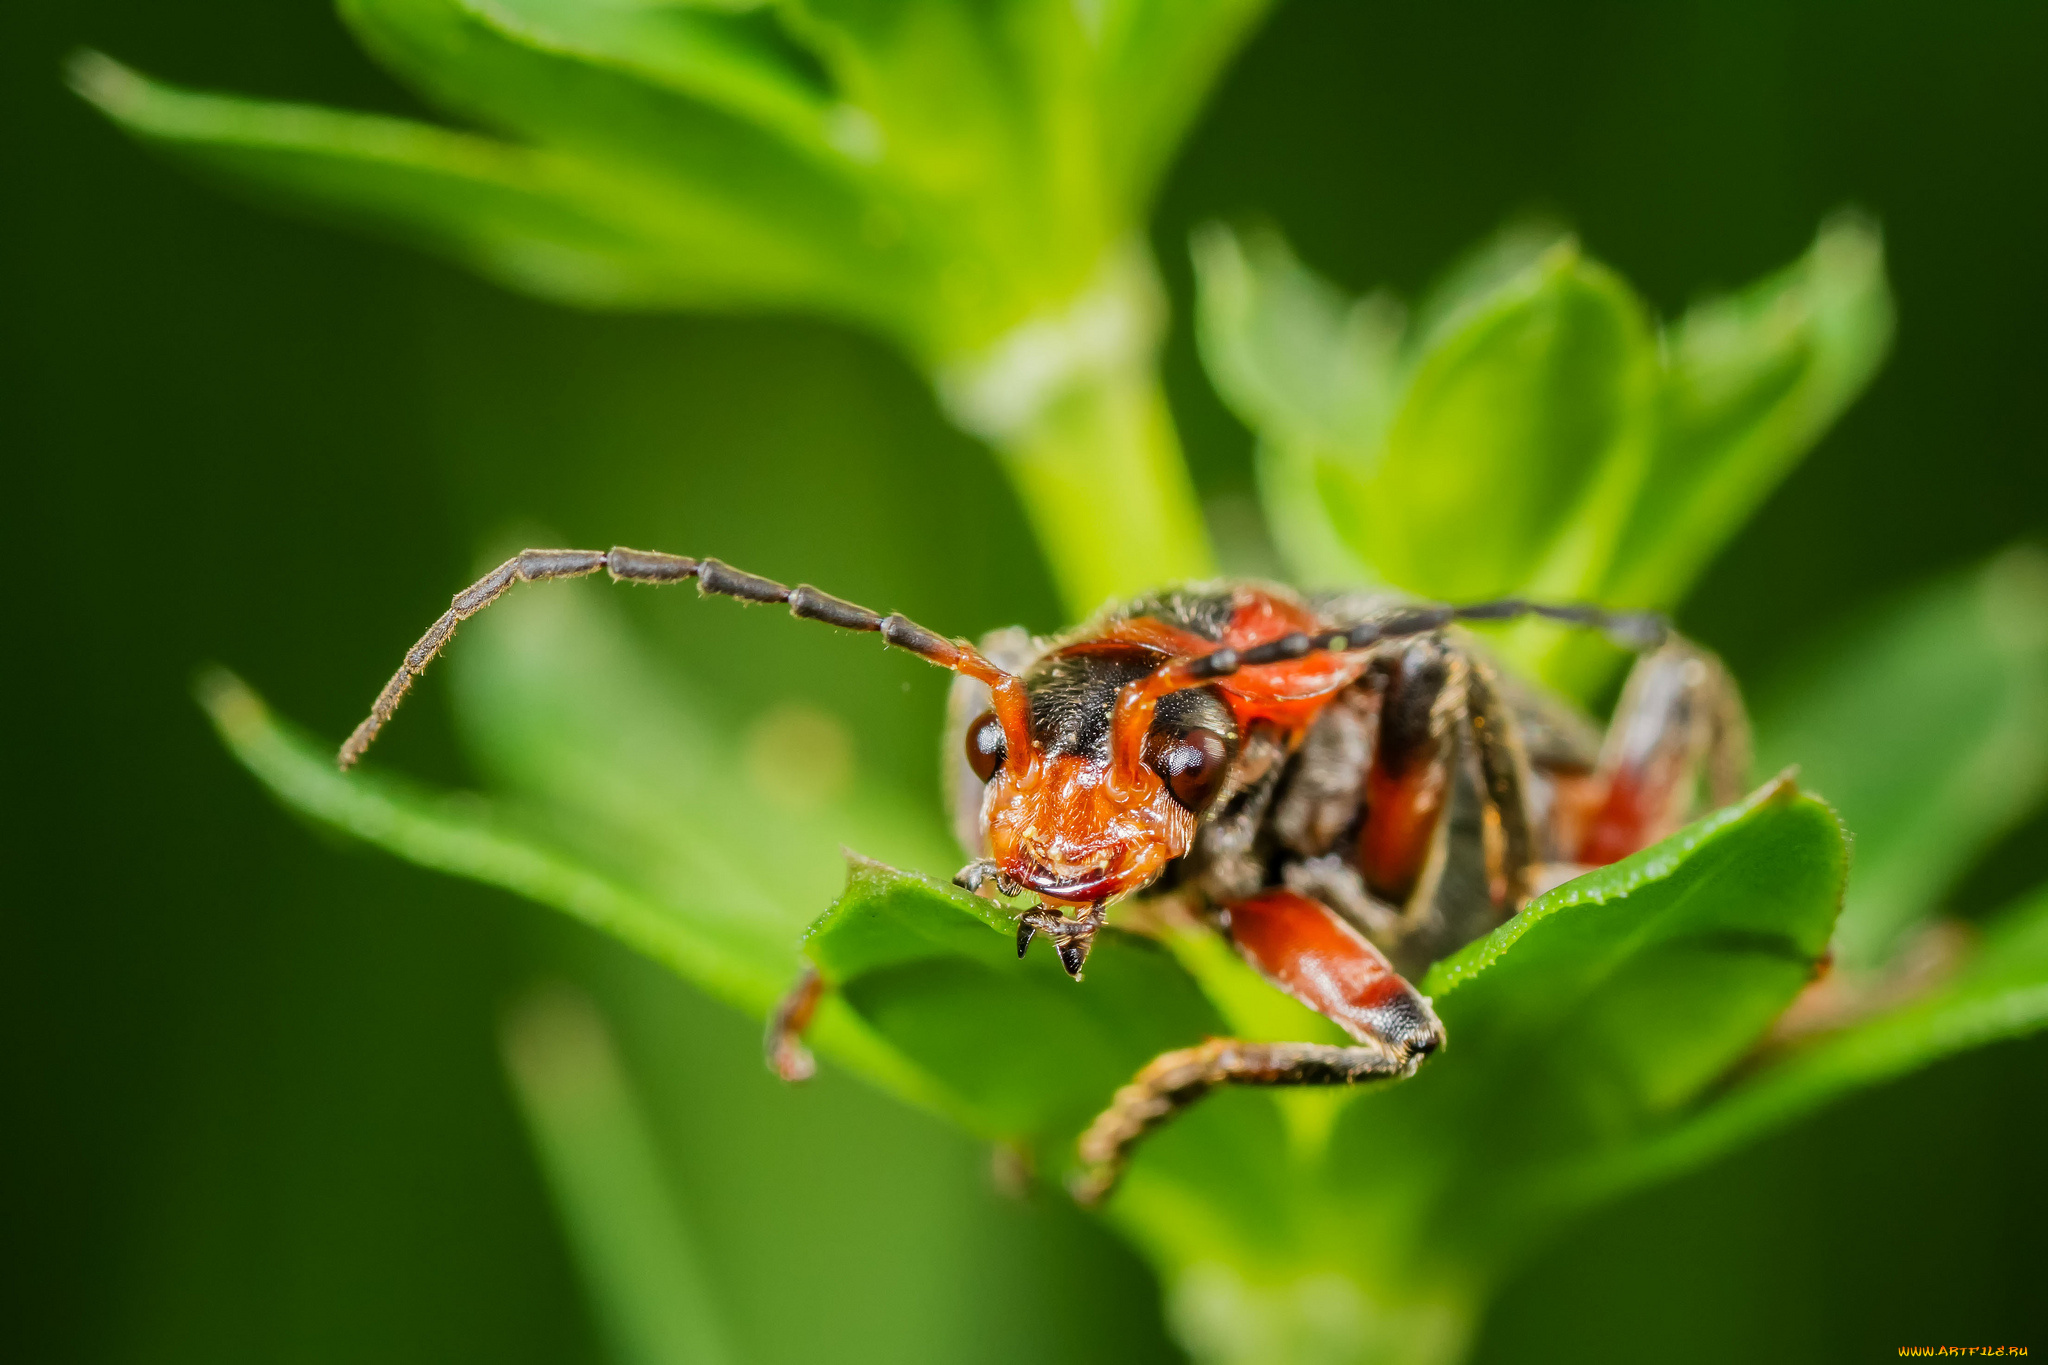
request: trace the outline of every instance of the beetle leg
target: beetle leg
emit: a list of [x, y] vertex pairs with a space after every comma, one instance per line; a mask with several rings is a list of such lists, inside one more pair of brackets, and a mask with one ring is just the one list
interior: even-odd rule
[[1467, 731], [1477, 756], [1487, 807], [1487, 862], [1495, 907], [1510, 913], [1518, 911], [1529, 896], [1533, 851], [1526, 792], [1526, 761], [1509, 707], [1503, 702], [1491, 669], [1480, 660], [1470, 659], [1466, 683]]
[[1274, 985], [1336, 1023], [1361, 1044], [1382, 1051], [1400, 1067], [1410, 1069], [1443, 1042], [1443, 1030], [1426, 999], [1396, 972], [1383, 953], [1342, 917], [1322, 903], [1288, 889], [1274, 889], [1228, 907], [1230, 937], [1242, 956]]
[[769, 1067], [781, 1079], [791, 1082], [808, 1081], [815, 1073], [815, 1059], [801, 1039], [825, 990], [825, 982], [815, 966], [807, 965], [793, 986], [772, 1012], [766, 1030], [764, 1044]]
[[1092, 906], [1080, 915], [1070, 918], [1041, 905], [1025, 912], [1020, 916], [1017, 937], [1017, 951], [1020, 958], [1025, 955], [1034, 936], [1042, 932], [1052, 939], [1062, 966], [1072, 979], [1079, 981], [1095, 935], [1106, 920], [1102, 905]]
[[1398, 944], [1404, 939], [1410, 926], [1399, 908], [1378, 901], [1367, 890], [1359, 871], [1340, 855], [1330, 854], [1286, 864], [1281, 870], [1285, 886], [1303, 896], [1328, 906], [1378, 944]]
[[1344, 1085], [1377, 1077], [1406, 1075], [1413, 1067], [1393, 1062], [1378, 1048], [1305, 1043], [1260, 1043], [1213, 1037], [1198, 1046], [1163, 1053], [1117, 1091], [1109, 1107], [1093, 1121], [1080, 1140], [1079, 1153], [1085, 1168], [1068, 1181], [1071, 1194], [1085, 1207], [1098, 1203], [1114, 1188], [1136, 1142], [1219, 1085]]
[[1021, 889], [1018, 884], [1002, 874], [997, 863], [991, 858], [978, 858], [964, 866], [953, 878], [953, 884], [976, 895], [987, 896], [984, 888], [988, 882], [994, 881], [998, 890], [1004, 895], [1014, 896], [1020, 894]]
[[1674, 832], [1695, 809], [1697, 791], [1703, 784], [1710, 802], [1718, 807], [1740, 796], [1749, 761], [1748, 729], [1738, 691], [1719, 658], [1691, 643], [1675, 638], [1636, 664], [1625, 686], [1596, 768], [1577, 794], [1581, 825], [1565, 843], [1576, 848], [1576, 862], [1596, 866], [1614, 862]]
[[1319, 714], [1300, 745], [1284, 788], [1272, 803], [1271, 829], [1287, 849], [1312, 859], [1332, 854], [1354, 825], [1362, 805], [1364, 777], [1372, 765], [1381, 707], [1383, 678], [1373, 676], [1340, 692]]
[[1244, 957], [1276, 986], [1336, 1022], [1358, 1042], [1353, 1046], [1295, 1042], [1267, 1043], [1224, 1038], [1165, 1053], [1147, 1065], [1117, 1094], [1081, 1137], [1078, 1152], [1085, 1167], [1071, 1186], [1082, 1203], [1096, 1203], [1112, 1189], [1137, 1141], [1219, 1085], [1341, 1085], [1412, 1074], [1423, 1058], [1442, 1045], [1445, 1033], [1427, 1001], [1396, 973], [1383, 954], [1328, 907], [1290, 890], [1272, 890], [1228, 907], [1230, 935]]
[[1449, 814], [1457, 781], [1470, 672], [1469, 662], [1442, 639], [1433, 637], [1413, 643], [1387, 662], [1372, 762], [1364, 778], [1365, 813], [1356, 838], [1355, 861], [1372, 898], [1400, 908], [1397, 935], [1385, 943], [1389, 948], [1430, 924], [1448, 856]]

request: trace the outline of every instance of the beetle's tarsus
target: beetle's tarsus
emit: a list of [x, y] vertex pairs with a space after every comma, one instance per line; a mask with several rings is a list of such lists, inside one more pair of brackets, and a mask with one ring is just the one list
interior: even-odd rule
[[994, 860], [986, 858], [978, 858], [961, 868], [952, 879], [954, 885], [973, 894], [990, 898], [984, 888], [991, 879], [996, 879], [1000, 888], [999, 872]]
[[793, 1083], [809, 1080], [816, 1074], [815, 1058], [802, 1039], [825, 989], [824, 981], [815, 966], [806, 966], [796, 982], [771, 1014], [764, 1037], [764, 1048], [769, 1069], [782, 1080]]
[[991, 1146], [989, 1171], [992, 1185], [999, 1194], [1020, 1202], [1030, 1199], [1036, 1174], [1036, 1160], [1031, 1148], [1023, 1142], [1014, 1140], [999, 1140]]
[[1427, 1051], [1377, 1044], [1342, 1046], [1308, 1043], [1262, 1043], [1214, 1037], [1198, 1045], [1161, 1054], [1118, 1091], [1081, 1137], [1077, 1152], [1084, 1166], [1067, 1179], [1069, 1191], [1083, 1206], [1095, 1206], [1113, 1190], [1139, 1140], [1220, 1085], [1347, 1085], [1369, 1080], [1404, 1077], [1416, 1071]]
[[1073, 919], [1040, 905], [1020, 915], [1017, 937], [1018, 957], [1023, 958], [1035, 936], [1042, 931], [1052, 939], [1063, 969], [1077, 982], [1080, 978], [1096, 933], [1104, 924], [1104, 912], [1101, 906], [1093, 906]]

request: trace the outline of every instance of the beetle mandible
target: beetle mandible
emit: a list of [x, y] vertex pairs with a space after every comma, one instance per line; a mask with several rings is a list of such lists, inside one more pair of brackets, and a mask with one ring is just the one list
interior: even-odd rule
[[[1638, 850], [1676, 830], [1701, 804], [1733, 801], [1748, 767], [1748, 730], [1737, 688], [1716, 657], [1673, 632], [1660, 615], [1507, 599], [1462, 606], [1421, 603], [1382, 593], [1299, 595], [1268, 583], [1220, 582], [1164, 590], [1107, 608], [1088, 623], [1050, 640], [999, 630], [975, 646], [801, 585], [794, 588], [705, 559], [616, 547], [608, 551], [525, 549], [463, 591], [417, 643], [338, 754], [342, 768], [354, 765], [458, 625], [518, 583], [595, 575], [650, 585], [694, 580], [700, 592], [786, 606], [793, 616], [869, 633], [954, 673], [947, 750], [955, 830], [975, 856], [954, 880], [971, 891], [1037, 895], [1019, 919], [1018, 954], [1043, 934], [1077, 980], [1109, 906], [1138, 892], [1173, 893], [1213, 923], [1269, 982], [1342, 1027], [1351, 1046], [1214, 1039], [1164, 1054], [1143, 1068], [1083, 1134], [1077, 1196], [1090, 1203], [1108, 1192], [1138, 1139], [1218, 1085], [1336, 1085], [1409, 1075], [1446, 1040], [1441, 1022], [1407, 977], [1516, 913], [1534, 892]], [[1604, 736], [1570, 705], [1502, 671], [1460, 625], [1530, 617], [1598, 630], [1639, 654]], [[770, 1063], [789, 1080], [811, 1074], [801, 1036], [823, 986], [808, 973], [770, 1020]]]

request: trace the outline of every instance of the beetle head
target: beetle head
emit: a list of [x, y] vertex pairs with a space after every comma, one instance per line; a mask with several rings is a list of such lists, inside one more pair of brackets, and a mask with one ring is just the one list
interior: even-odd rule
[[[979, 809], [981, 839], [1003, 882], [1034, 891], [1046, 902], [1068, 906], [1097, 905], [1141, 889], [1191, 846], [1199, 815], [1215, 797], [1237, 749], [1238, 728], [1230, 707], [1208, 688], [1174, 689], [1157, 696], [1162, 666], [1171, 660], [1158, 651], [1126, 645], [1082, 644], [1044, 656], [1022, 678], [1029, 705], [1028, 748], [1020, 763], [1011, 736], [1020, 728], [1002, 714], [1002, 701], [966, 725], [964, 742], [968, 764], [985, 784]], [[1146, 693], [1140, 714], [1133, 711], [1133, 698]]]

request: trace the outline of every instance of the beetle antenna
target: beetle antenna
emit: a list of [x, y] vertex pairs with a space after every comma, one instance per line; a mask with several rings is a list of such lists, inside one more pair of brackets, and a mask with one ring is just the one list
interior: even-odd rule
[[453, 597], [450, 608], [429, 627], [376, 698], [370, 712], [341, 747], [337, 760], [343, 769], [353, 766], [370, 746], [415, 681], [446, 646], [461, 623], [486, 608], [517, 583], [581, 577], [605, 571], [616, 581], [663, 585], [694, 579], [701, 595], [725, 595], [745, 602], [786, 604], [793, 616], [850, 630], [880, 634], [886, 644], [914, 654], [938, 666], [973, 678], [990, 688], [1007, 745], [1006, 767], [1021, 781], [1034, 768], [1029, 699], [1021, 680], [987, 660], [966, 641], [949, 640], [898, 614], [884, 615], [802, 584], [792, 589], [772, 580], [736, 570], [718, 560], [615, 547], [608, 551], [528, 549], [511, 558]]
[[1245, 668], [1297, 660], [1315, 653], [1348, 653], [1371, 649], [1386, 641], [1433, 633], [1455, 623], [1504, 621], [1530, 616], [1601, 631], [1621, 647], [1642, 653], [1658, 648], [1673, 634], [1666, 617], [1654, 612], [1616, 612], [1585, 604], [1549, 604], [1510, 598], [1460, 606], [1438, 605], [1402, 608], [1378, 619], [1312, 633], [1295, 632], [1241, 650], [1223, 647], [1206, 654], [1172, 660], [1120, 691], [1112, 724], [1112, 781], [1127, 789], [1137, 778], [1145, 738], [1160, 700], [1169, 694], [1225, 678]]

